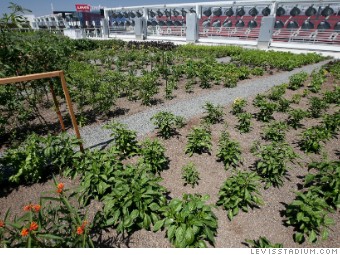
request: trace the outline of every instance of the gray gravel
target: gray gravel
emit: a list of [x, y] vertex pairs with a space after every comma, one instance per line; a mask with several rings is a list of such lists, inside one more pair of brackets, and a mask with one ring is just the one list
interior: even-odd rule
[[[160, 105], [143, 112], [129, 116], [118, 118], [119, 121], [128, 125], [129, 129], [137, 131], [138, 137], [154, 131], [155, 126], [151, 123], [150, 118], [159, 111], [169, 111], [176, 115], [182, 116], [187, 119], [203, 113], [204, 112], [203, 105], [208, 101], [214, 104], [218, 104], [227, 105], [231, 103], [238, 97], [249, 97], [266, 91], [272, 87], [289, 81], [289, 77], [293, 74], [303, 71], [310, 73], [315, 69], [319, 68], [329, 61], [324, 61], [319, 63], [302, 67], [289, 72], [283, 72], [270, 76], [257, 78], [256, 80], [248, 80], [242, 81], [236, 88], [226, 88], [216, 91], [209, 91], [208, 89], [206, 94], [187, 100], [180, 101], [169, 105]], [[94, 125], [81, 128], [80, 132], [86, 148], [91, 148], [99, 146], [104, 146], [111, 141], [110, 135], [110, 131], [103, 128], [103, 125], [92, 126]]]

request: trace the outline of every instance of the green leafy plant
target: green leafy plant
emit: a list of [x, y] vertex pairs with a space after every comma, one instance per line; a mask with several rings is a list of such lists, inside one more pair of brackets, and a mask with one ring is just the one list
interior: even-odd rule
[[233, 115], [237, 115], [244, 112], [244, 109], [243, 108], [247, 105], [247, 101], [245, 99], [241, 98], [236, 98], [233, 103], [232, 105], [232, 109], [231, 112]]
[[301, 94], [294, 94], [292, 97], [291, 102], [295, 104], [299, 104], [301, 100], [302, 96]]
[[301, 127], [300, 121], [305, 117], [308, 116], [308, 112], [301, 109], [293, 109], [289, 111], [288, 122], [287, 120], [288, 125], [296, 129], [299, 127]]
[[302, 243], [308, 238], [309, 243], [316, 242], [319, 236], [321, 235], [322, 239], [327, 239], [328, 235], [328, 231], [327, 228], [334, 223], [333, 219], [329, 218], [326, 210], [328, 206], [324, 199], [321, 198], [316, 194], [310, 191], [306, 193], [297, 192], [295, 200], [290, 204], [286, 208], [285, 214], [287, 218], [286, 224], [289, 225], [294, 226], [296, 231], [293, 236], [295, 242]]
[[264, 72], [264, 69], [261, 67], [256, 67], [252, 69], [251, 70], [251, 74], [257, 76], [263, 76]]
[[327, 110], [328, 104], [321, 98], [315, 97], [311, 97], [309, 103], [309, 110], [312, 117], [317, 118], [321, 116], [322, 110], [323, 112], [326, 108]]
[[271, 89], [269, 94], [268, 97], [270, 99], [274, 101], [276, 101], [280, 100], [285, 93], [286, 91], [286, 89], [288, 85], [286, 84], [281, 84], [283, 85], [276, 86]]
[[326, 201], [328, 205], [335, 209], [340, 207], [340, 195], [339, 191], [340, 183], [340, 161], [328, 162], [330, 161], [324, 161], [320, 162], [313, 162], [308, 165], [308, 170], [315, 169], [319, 171], [314, 174], [311, 173], [305, 176], [305, 181], [304, 185], [310, 190], [314, 193], [318, 194], [318, 196]]
[[264, 130], [263, 137], [264, 139], [278, 142], [279, 141], [283, 141], [285, 138], [285, 133], [288, 128], [287, 124], [283, 122], [279, 122], [275, 121], [271, 123], [270, 123], [266, 126]]
[[111, 131], [111, 135], [109, 136], [113, 137], [115, 146], [121, 153], [122, 157], [130, 157], [135, 155], [138, 151], [138, 147], [136, 132], [127, 129], [127, 125], [115, 121], [111, 121], [110, 123], [104, 126], [104, 128], [108, 129]]
[[149, 230], [152, 224], [154, 225], [163, 218], [161, 209], [168, 204], [165, 195], [166, 189], [160, 185], [161, 178], [157, 177], [150, 173], [144, 168], [128, 165], [123, 170], [116, 173], [116, 181], [111, 193], [105, 196], [103, 200], [104, 204], [103, 215], [103, 220], [101, 222], [103, 228], [114, 226], [119, 233], [126, 233], [131, 234], [134, 230], [143, 229]]
[[251, 127], [251, 121], [252, 115], [249, 113], [241, 113], [237, 116], [238, 118], [238, 123], [237, 127], [241, 134], [242, 133], [246, 133], [250, 131]]
[[189, 154], [189, 156], [191, 156], [195, 153], [201, 154], [201, 153], [205, 152], [210, 153], [211, 147], [212, 149], [211, 136], [211, 132], [208, 128], [204, 127], [193, 127], [191, 132], [188, 134], [187, 139], [188, 137], [188, 142], [186, 146], [185, 153]]
[[259, 183], [260, 177], [253, 173], [237, 171], [237, 173], [226, 180], [220, 189], [218, 195], [219, 197], [217, 203], [218, 206], [222, 206], [227, 212], [229, 220], [232, 220], [238, 213], [241, 208], [244, 212], [248, 212], [248, 207], [252, 208], [259, 205], [264, 204], [260, 196], [259, 187]]
[[217, 157], [220, 160], [224, 163], [226, 169], [228, 169], [230, 165], [234, 167], [238, 166], [241, 160], [241, 151], [240, 144], [237, 142], [233, 141], [230, 139], [230, 135], [225, 131], [223, 131], [219, 140], [218, 148]]
[[293, 90], [297, 90], [298, 88], [302, 87], [304, 82], [307, 80], [308, 76], [309, 75], [305, 72], [300, 72], [295, 74], [294, 73], [291, 77], [290, 75], [289, 81], [288, 88]]
[[317, 153], [320, 151], [321, 147], [320, 141], [321, 142], [330, 138], [331, 133], [324, 127], [321, 126], [317, 126], [306, 129], [301, 135], [302, 139], [299, 142], [300, 147], [303, 151], [308, 152], [312, 152]]
[[146, 166], [146, 168], [154, 174], [160, 174], [161, 171], [168, 168], [168, 165], [169, 161], [165, 155], [165, 147], [158, 141], [160, 140], [155, 139], [151, 141], [150, 139], [147, 139], [141, 143], [140, 146], [139, 154], [141, 155], [140, 162]]
[[156, 80], [157, 78], [155, 74], [156, 73], [151, 73], [147, 72], [142, 76], [140, 77], [139, 88], [139, 97], [142, 101], [142, 104], [147, 105], [151, 105], [152, 99], [158, 92], [158, 88]]
[[20, 144], [20, 146], [8, 149], [0, 160], [1, 165], [11, 173], [9, 180], [16, 183], [34, 183], [49, 175], [54, 171], [57, 170], [61, 171], [63, 168], [72, 167], [74, 151], [74, 146], [78, 145], [78, 140], [70, 137], [70, 136], [63, 134], [56, 136], [50, 135], [46, 137], [39, 136], [35, 134], [31, 134], [24, 142]]
[[247, 245], [252, 248], [283, 248], [283, 245], [281, 243], [277, 243], [273, 244], [265, 237], [259, 236], [261, 237], [257, 240], [250, 240], [246, 239]]
[[47, 248], [45, 247], [54, 248], [65, 247], [74, 248], [85, 248], [94, 247], [90, 232], [95, 227], [85, 219], [88, 218], [80, 211], [84, 211], [83, 208], [71, 205], [70, 198], [68, 190], [63, 183], [57, 183], [54, 179], [55, 185], [53, 191], [50, 191], [55, 195], [50, 197], [45, 196], [40, 198], [40, 204], [35, 204], [29, 203], [23, 207], [24, 214], [19, 217], [14, 217], [13, 221], [9, 220], [11, 219], [10, 210], [8, 210], [3, 220], [0, 220], [1, 225], [0, 230], [0, 247], [9, 248]]
[[311, 75], [311, 80], [309, 86], [309, 90], [314, 93], [316, 93], [320, 91], [321, 89], [321, 85], [324, 83], [325, 79], [324, 70], [322, 69], [318, 72], [314, 70]]
[[323, 117], [322, 125], [331, 133], [334, 134], [339, 130], [340, 124], [340, 111], [337, 112], [333, 114], [325, 114]]
[[252, 103], [254, 105], [252, 106], [259, 107], [263, 104], [261, 103], [266, 100], [266, 96], [262, 94], [257, 94]]
[[253, 149], [253, 153], [259, 157], [259, 160], [255, 164], [255, 168], [258, 174], [262, 177], [266, 184], [265, 188], [269, 188], [270, 186], [279, 187], [283, 185], [283, 178], [288, 171], [287, 162], [289, 161], [293, 161], [297, 156], [293, 150], [288, 144], [284, 143], [278, 143], [274, 142], [267, 145], [260, 146]]
[[280, 112], [287, 112], [289, 110], [290, 106], [290, 101], [284, 98], [280, 98], [278, 102], [278, 105], [276, 110]]
[[171, 243], [177, 248], [184, 248], [188, 247], [195, 248], [203, 248], [207, 247], [206, 242], [207, 240], [213, 246], [215, 241], [214, 237], [217, 232], [217, 218], [212, 210], [212, 206], [204, 203], [209, 199], [208, 195], [203, 196], [196, 194], [195, 195], [189, 194], [184, 194], [182, 199], [172, 199], [168, 205], [162, 209], [165, 217], [163, 220], [157, 222], [154, 226], [154, 232], [164, 227], [166, 230], [166, 234]]
[[340, 105], [340, 86], [336, 86], [333, 91], [327, 91], [323, 94], [323, 98], [325, 102], [329, 104], [333, 104]]
[[275, 103], [269, 102], [265, 100], [264, 100], [259, 104], [260, 112], [258, 112], [256, 116], [258, 120], [265, 122], [267, 122], [272, 119], [273, 119], [272, 115], [277, 108], [277, 106]]
[[108, 151], [100, 151], [96, 150], [90, 151], [86, 151], [84, 155], [80, 155], [79, 163], [76, 166], [77, 171], [82, 174], [81, 181], [81, 185], [78, 193], [80, 193], [79, 201], [84, 205], [88, 205], [91, 199], [102, 200], [107, 194], [111, 192], [115, 181], [114, 173], [119, 170], [123, 168], [122, 164], [119, 160], [119, 152], [113, 147]]
[[195, 185], [198, 185], [198, 181], [200, 180], [199, 176], [199, 172], [197, 170], [195, 166], [192, 162], [190, 162], [182, 168], [182, 178], [184, 181], [184, 185], [190, 184], [194, 189]]
[[173, 135], [177, 133], [175, 128], [180, 128], [184, 126], [184, 118], [179, 116], [175, 116], [173, 113], [169, 112], [161, 111], [163, 112], [159, 112], [152, 117], [151, 119], [156, 127], [159, 131], [158, 132], [163, 138], [168, 139]]
[[204, 106], [205, 111], [206, 115], [204, 118], [205, 122], [211, 124], [215, 124], [221, 122], [223, 119], [223, 106], [219, 105], [214, 106], [212, 103], [208, 102], [206, 102]]

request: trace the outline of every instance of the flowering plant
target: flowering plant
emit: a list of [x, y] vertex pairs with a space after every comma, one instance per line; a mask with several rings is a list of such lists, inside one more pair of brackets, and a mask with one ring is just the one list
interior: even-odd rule
[[23, 207], [24, 214], [20, 217], [15, 216], [12, 221], [9, 209], [2, 220], [0, 217], [0, 247], [25, 247], [29, 248], [34, 247], [36, 248], [41, 247], [94, 247], [92, 240], [89, 234], [91, 227], [85, 216], [70, 204], [66, 189], [64, 183], [57, 183], [54, 179], [55, 186], [52, 192], [53, 196], [40, 198], [40, 204], [35, 204], [29, 203]]

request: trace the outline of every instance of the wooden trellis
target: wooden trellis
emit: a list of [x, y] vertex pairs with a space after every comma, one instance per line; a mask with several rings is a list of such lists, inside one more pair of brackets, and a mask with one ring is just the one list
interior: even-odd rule
[[[73, 108], [72, 103], [67, 86], [64, 71], [54, 71], [52, 72], [48, 72], [28, 75], [5, 78], [0, 78], [0, 85], [29, 81], [48, 78], [52, 78], [59, 77], [61, 82], [67, 105], [71, 119], [74, 130], [77, 138], [80, 140], [81, 138], [77, 122], [75, 116]], [[58, 101], [53, 88], [53, 84], [50, 80], [49, 87], [50, 85], [50, 92], [51, 92], [55, 107], [61, 127], [62, 131], [65, 131], [65, 127], [62, 116], [60, 110]], [[81, 151], [84, 151], [81, 141], [79, 145]]]

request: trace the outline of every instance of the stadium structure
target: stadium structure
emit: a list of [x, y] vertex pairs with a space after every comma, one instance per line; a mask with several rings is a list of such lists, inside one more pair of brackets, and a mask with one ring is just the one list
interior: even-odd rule
[[79, 30], [75, 37], [89, 37], [149, 40], [164, 40], [190, 42], [202, 42], [244, 45], [258, 47], [282, 47], [286, 48], [288, 44], [296, 48], [316, 50], [327, 50], [340, 52], [340, 2], [336, 0], [272, 0], [254, 1], [225, 1], [156, 5], [104, 8], [97, 16], [87, 13], [57, 13], [47, 16], [35, 18], [33, 29], [49, 29], [70, 34], [68, 30]]

